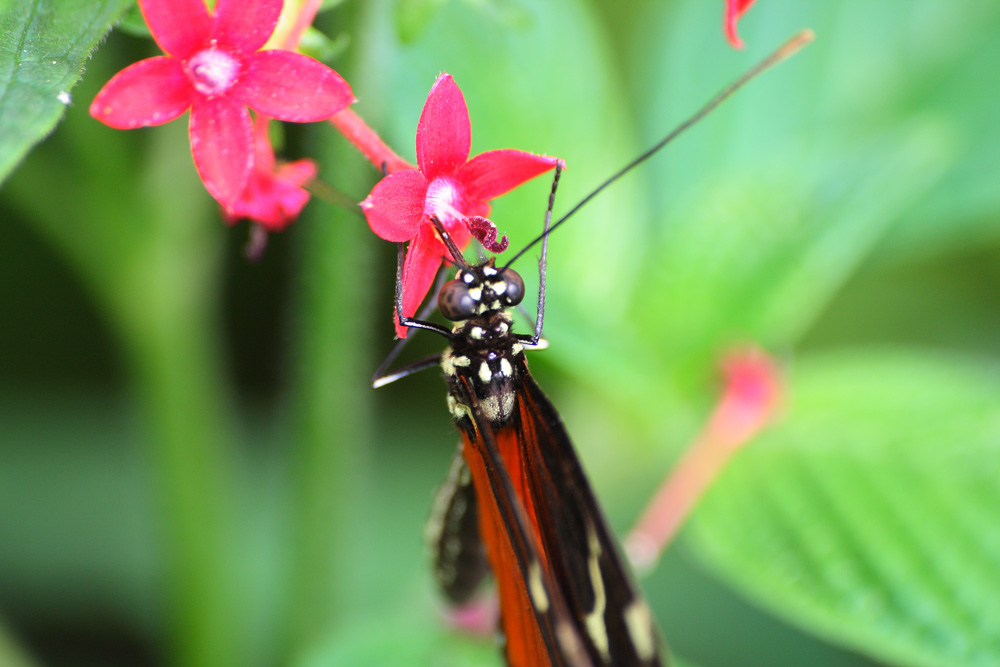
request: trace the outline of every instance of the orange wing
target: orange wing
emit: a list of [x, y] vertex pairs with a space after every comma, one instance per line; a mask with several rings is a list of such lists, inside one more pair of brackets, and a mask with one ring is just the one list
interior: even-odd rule
[[646, 667], [661, 665], [660, 641], [644, 601], [634, 587], [557, 413], [529, 374], [522, 357], [518, 364], [520, 382], [514, 416], [505, 424], [493, 424], [482, 416], [469, 379], [459, 379], [462, 403], [469, 406], [469, 418], [457, 421], [463, 436], [463, 450], [475, 491], [480, 532], [497, 583], [508, 662], [512, 667], [612, 665]]

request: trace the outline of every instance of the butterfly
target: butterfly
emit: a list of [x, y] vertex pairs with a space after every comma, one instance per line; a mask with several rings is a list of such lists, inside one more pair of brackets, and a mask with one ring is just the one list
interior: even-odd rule
[[[441, 315], [453, 324], [449, 328], [422, 318], [403, 318], [401, 294], [403, 246], [399, 246], [396, 294], [396, 316], [404, 326], [433, 331], [449, 339], [449, 348], [442, 354], [425, 357], [384, 375], [401, 346], [392, 352], [377, 373], [372, 385], [380, 386], [439, 363], [448, 385], [447, 405], [462, 438], [449, 473], [436, 498], [427, 532], [433, 547], [436, 578], [445, 596], [455, 603], [467, 602], [490, 571], [496, 579], [506, 660], [511, 667], [594, 666], [654, 667], [666, 663], [666, 649], [648, 606], [632, 578], [559, 415], [529, 372], [525, 351], [542, 346], [548, 236], [595, 195], [650, 156], [704, 116], [753, 77], [811, 41], [811, 33], [801, 33], [730, 86], [678, 128], [603, 183], [554, 224], [550, 221], [561, 168], [557, 165], [542, 233], [501, 267], [492, 257], [475, 264], [467, 262], [441, 222], [431, 219], [457, 270], [455, 277], [439, 286], [437, 304]], [[525, 298], [525, 284], [510, 265], [537, 243], [542, 243], [538, 307], [534, 335], [514, 333], [512, 312]]]

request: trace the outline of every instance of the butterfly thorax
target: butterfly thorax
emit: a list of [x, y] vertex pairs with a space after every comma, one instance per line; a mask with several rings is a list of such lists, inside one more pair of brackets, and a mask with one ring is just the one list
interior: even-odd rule
[[441, 364], [449, 384], [449, 408], [456, 421], [466, 418], [469, 410], [469, 388], [484, 417], [495, 425], [506, 423], [512, 415], [516, 401], [515, 387], [519, 370], [524, 361], [522, 343], [512, 331], [512, 318], [507, 308], [519, 302], [524, 290], [520, 277], [510, 269], [498, 270], [491, 263], [461, 268], [455, 278], [443, 287], [439, 296], [439, 306], [444, 315], [455, 321], [451, 345], [442, 357]]
[[[467, 417], [468, 408], [465, 387], [470, 387], [484, 417], [495, 425], [506, 423], [514, 410], [516, 401], [515, 387], [520, 367], [523, 362], [523, 346], [517, 337], [510, 332], [512, 317], [505, 311], [490, 311], [484, 315], [474, 317], [456, 326], [456, 336], [448, 350], [443, 354], [441, 364], [450, 386], [448, 401], [450, 410], [457, 421]], [[462, 383], [463, 377], [468, 382]]]

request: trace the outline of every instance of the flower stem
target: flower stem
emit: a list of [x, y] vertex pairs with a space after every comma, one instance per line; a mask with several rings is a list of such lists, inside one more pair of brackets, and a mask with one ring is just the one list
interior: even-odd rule
[[774, 417], [781, 391], [779, 374], [772, 359], [758, 349], [746, 349], [729, 355], [723, 363], [726, 386], [718, 404], [701, 432], [685, 452], [651, 500], [625, 542], [625, 549], [637, 570], [650, 571], [662, 552], [673, 539], [698, 502], [735, 453], [751, 440]]
[[264, 48], [271, 49], [296, 50], [306, 29], [311, 25], [322, 3], [322, 0], [285, 0], [281, 15], [277, 26]]
[[347, 108], [333, 115], [328, 121], [336, 128], [378, 169], [390, 174], [399, 171], [417, 169], [399, 156], [351, 109]]

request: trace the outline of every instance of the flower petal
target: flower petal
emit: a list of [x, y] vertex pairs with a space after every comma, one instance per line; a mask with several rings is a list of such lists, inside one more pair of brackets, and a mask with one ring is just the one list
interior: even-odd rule
[[[442, 258], [447, 251], [444, 245], [437, 237], [433, 227], [429, 224], [424, 224], [408, 247], [403, 269], [402, 282], [402, 309], [404, 317], [412, 317], [417, 311], [427, 294], [434, 281], [442, 262]], [[406, 338], [409, 328], [400, 325], [397, 318], [396, 323], [396, 333], [399, 338]]]
[[284, 50], [270, 50], [255, 53], [246, 59], [246, 71], [235, 94], [250, 108], [280, 120], [296, 122], [314, 122], [326, 119], [351, 104], [355, 99], [349, 85], [334, 70], [307, 56]]
[[243, 54], [253, 53], [262, 47], [274, 31], [282, 8], [283, 0], [218, 0], [215, 7], [211, 32], [213, 37], [222, 47], [230, 47]]
[[360, 205], [373, 232], [385, 240], [399, 242], [410, 240], [415, 236], [425, 221], [424, 212], [424, 203], [428, 185], [422, 174], [416, 170], [405, 170], [390, 175], [382, 179]]
[[743, 48], [743, 42], [737, 34], [737, 25], [738, 21], [747, 10], [754, 4], [755, 0], [726, 0], [725, 21], [725, 30], [727, 38], [734, 48]]
[[253, 163], [253, 148], [252, 125], [249, 113], [240, 103], [227, 96], [212, 98], [196, 99], [192, 108], [189, 131], [194, 162], [200, 176], [210, 194], [223, 205], [228, 205], [235, 201], [247, 184]]
[[467, 161], [471, 143], [471, 128], [466, 104], [461, 91], [448, 74], [442, 74], [433, 85], [424, 106], [416, 132], [416, 151], [419, 168], [429, 182], [440, 175], [453, 172]]
[[159, 125], [175, 119], [191, 106], [192, 96], [192, 87], [183, 72], [179, 61], [166, 55], [139, 61], [117, 73], [98, 93], [91, 105], [90, 113], [96, 119], [116, 129], [133, 129], [138, 127]]
[[299, 186], [305, 185], [316, 178], [318, 171], [316, 164], [313, 160], [307, 158], [280, 165], [275, 171], [276, 178], [288, 182], [293, 183]]
[[307, 158], [279, 167], [276, 171], [262, 170], [255, 164], [247, 186], [236, 201], [224, 208], [228, 221], [232, 223], [241, 218], [249, 218], [260, 224], [269, 231], [281, 231], [296, 219], [304, 206], [309, 202], [310, 194], [300, 186], [313, 179], [317, 171], [315, 163]]
[[204, 0], [139, 0], [140, 10], [157, 44], [168, 54], [184, 59], [207, 44], [210, 38], [211, 20]]
[[487, 152], [477, 155], [459, 169], [456, 175], [468, 198], [484, 201], [498, 197], [536, 176], [555, 167], [561, 160], [557, 158], [539, 155], [512, 149], [502, 149]]

